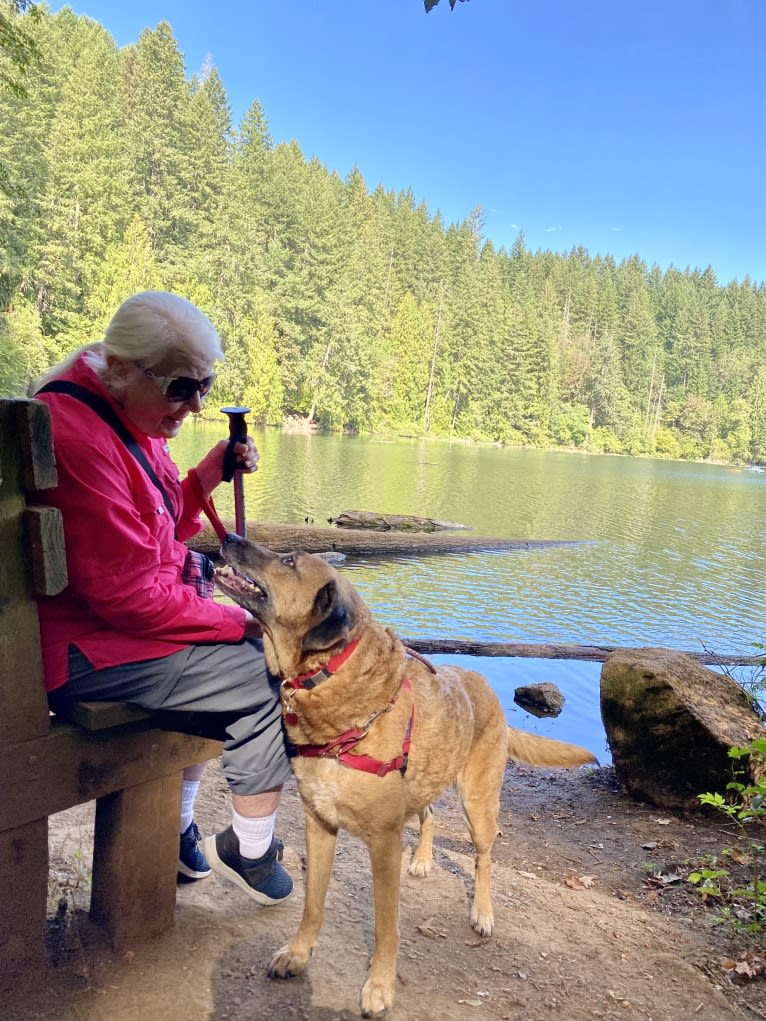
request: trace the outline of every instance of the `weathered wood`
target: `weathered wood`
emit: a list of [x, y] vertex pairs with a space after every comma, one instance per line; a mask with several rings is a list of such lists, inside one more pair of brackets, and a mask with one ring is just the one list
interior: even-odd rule
[[44, 818], [4, 831], [0, 828], [0, 861], [7, 863], [6, 870], [0, 870], [0, 990], [3, 994], [12, 989], [17, 995], [39, 983], [46, 962], [45, 931], [49, 860], [48, 833], [48, 819]]
[[15, 420], [14, 424], [23, 467], [21, 485], [27, 491], [43, 490], [54, 487], [57, 483], [56, 465], [52, 442], [52, 431], [49, 410], [43, 401], [18, 399], [7, 401], [12, 407]]
[[[36, 603], [31, 595], [32, 581], [31, 556], [24, 527], [25, 500], [24, 485], [35, 479], [38, 485], [50, 480], [50, 472], [45, 469], [45, 461], [32, 438], [41, 421], [36, 408], [29, 418], [25, 412], [27, 402], [1, 398], [0, 403], [0, 593], [0, 664], [0, 748], [9, 742], [45, 734], [48, 728], [48, 707], [42, 683], [42, 663], [39, 645], [39, 628]], [[35, 467], [25, 467], [24, 445], [36, 451]], [[47, 413], [47, 409], [39, 402], [35, 402]]]
[[88, 733], [75, 725], [54, 721], [49, 734], [20, 744], [5, 746], [0, 761], [0, 832], [158, 777], [178, 773], [186, 766], [216, 757], [220, 754], [221, 742], [159, 729], [151, 725], [138, 723], [117, 730]]
[[[175, 906], [181, 775], [177, 768], [174, 773], [117, 792], [97, 802], [90, 913], [92, 919], [106, 929], [114, 951], [121, 952], [162, 933], [172, 926]], [[138, 833], [134, 824], [138, 818], [143, 828]]]
[[100, 731], [127, 724], [150, 719], [152, 714], [138, 706], [123, 702], [106, 701], [98, 702], [83, 702], [73, 703], [64, 714], [65, 719], [90, 732]]
[[[276, 552], [290, 552], [298, 549], [313, 553], [324, 552], [337, 552], [349, 555], [378, 556], [399, 554], [426, 555], [445, 553], [508, 550], [524, 550], [580, 544], [577, 540], [518, 540], [468, 536], [464, 534], [435, 533], [373, 532], [361, 529], [327, 528], [299, 525], [253, 522], [248, 522], [247, 530], [248, 538]], [[188, 546], [214, 559], [219, 556], [220, 542], [211, 526], [207, 526], [198, 535], [187, 541]], [[223, 521], [224, 527], [234, 532], [234, 521], [230, 519]]]
[[[400, 636], [405, 646], [420, 654], [436, 654], [518, 658], [542, 658], [547, 659], [604, 662], [610, 654], [627, 647], [567, 644], [535, 643], [515, 643], [472, 641], [453, 639], [411, 638]], [[684, 651], [685, 655], [705, 665], [735, 666], [758, 665], [764, 656], [720, 655], [707, 650], [699, 651]]]
[[63, 517], [57, 508], [41, 506], [27, 506], [24, 517], [26, 534], [30, 552], [33, 590], [36, 596], [52, 596], [62, 592], [68, 582], [64, 541]]
[[45, 923], [48, 883], [48, 816], [89, 800], [97, 800], [92, 914], [105, 924], [117, 949], [137, 943], [166, 929], [173, 921], [177, 865], [180, 775], [183, 767], [218, 756], [221, 742], [159, 729], [155, 721], [125, 723], [137, 715], [125, 706], [111, 712], [110, 728], [89, 732], [50, 716], [44, 688], [36, 594], [56, 594], [66, 583], [63, 531], [58, 511], [27, 505], [34, 492], [56, 484], [48, 407], [40, 401], [0, 400], [0, 732], [0, 994], [39, 979], [45, 962]]
[[388, 514], [353, 510], [342, 512], [336, 519], [329, 519], [331, 523], [341, 528], [366, 529], [385, 532], [390, 531], [421, 532], [431, 533], [438, 531], [463, 530], [470, 530], [470, 526], [458, 523], [440, 520], [432, 518], [412, 515]]

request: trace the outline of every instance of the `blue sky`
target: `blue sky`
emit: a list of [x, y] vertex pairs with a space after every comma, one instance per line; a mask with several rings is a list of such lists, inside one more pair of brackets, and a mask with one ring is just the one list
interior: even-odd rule
[[577, 245], [620, 260], [637, 252], [649, 265], [713, 268], [720, 284], [748, 276], [757, 283], [766, 281], [766, 2], [759, 0], [471, 0], [451, 9], [444, 0], [426, 16], [422, 0], [99, 0], [70, 0], [70, 7], [103, 23], [121, 47], [137, 40], [143, 28], [169, 21], [191, 76], [209, 56], [220, 73], [236, 122], [255, 98], [261, 102], [274, 142], [296, 140], [304, 153], [344, 176], [356, 165], [369, 188], [408, 189], [448, 223], [461, 221], [481, 206], [485, 237], [509, 249], [522, 229], [529, 249], [568, 250]]

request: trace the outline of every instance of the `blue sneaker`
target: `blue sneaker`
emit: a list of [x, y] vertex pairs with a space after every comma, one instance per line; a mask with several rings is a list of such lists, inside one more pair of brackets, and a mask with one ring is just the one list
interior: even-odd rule
[[211, 868], [199, 846], [200, 836], [196, 823], [193, 821], [180, 837], [178, 869], [178, 881], [183, 883], [195, 881], [210, 876]]
[[231, 826], [223, 831], [204, 840], [203, 849], [214, 871], [219, 875], [235, 884], [263, 907], [275, 905], [287, 899], [293, 891], [293, 881], [280, 862], [283, 856], [283, 844], [274, 836], [266, 853], [258, 859], [250, 859], [242, 857], [239, 850], [239, 841]]

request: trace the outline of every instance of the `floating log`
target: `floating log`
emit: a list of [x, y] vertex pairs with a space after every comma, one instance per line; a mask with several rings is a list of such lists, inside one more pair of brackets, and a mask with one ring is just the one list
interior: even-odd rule
[[[443, 532], [382, 532], [360, 529], [252, 522], [248, 522], [247, 533], [249, 538], [276, 552], [288, 552], [302, 550], [313, 553], [334, 552], [360, 556], [375, 556], [401, 554], [420, 555], [447, 553], [510, 550], [525, 550], [555, 546], [577, 545], [579, 541], [565, 540], [517, 540], [470, 536]], [[214, 559], [218, 557], [220, 544], [212, 527], [207, 526], [202, 532], [187, 541], [189, 547], [204, 553]], [[234, 532], [234, 521], [230, 519], [223, 521], [224, 527]]]
[[[461, 655], [514, 658], [518, 657], [529, 658], [604, 662], [611, 653], [636, 647], [540, 643], [510, 643], [451, 639], [411, 638], [400, 636], [404, 646], [422, 655]], [[724, 666], [739, 666], [758, 665], [763, 661], [764, 656], [723, 655], [707, 650], [700, 651], [668, 650], [682, 653], [702, 664]]]
[[470, 526], [458, 523], [411, 515], [383, 514], [364, 511], [344, 511], [336, 518], [327, 520], [340, 528], [363, 529], [386, 532], [391, 531], [420, 532], [430, 533], [438, 531], [471, 530]]
[[[315, 553], [337, 553], [350, 555], [371, 556], [402, 554], [429, 554], [506, 550], [522, 550], [579, 544], [577, 540], [508, 540], [433, 533], [397, 533], [270, 523], [249, 522], [247, 528], [249, 538], [278, 553], [300, 550]], [[530, 658], [604, 662], [611, 653], [626, 647], [614, 646], [542, 643], [516, 643], [408, 637], [400, 636], [405, 645], [415, 652], [426, 655], [462, 655], [515, 658]], [[705, 665], [731, 666], [759, 665], [764, 656], [720, 655], [704, 650], [684, 652], [688, 656]], [[186, 545], [205, 554], [215, 560], [220, 556], [220, 543], [212, 527], [208, 525], [197, 535], [186, 541]], [[234, 532], [234, 519], [223, 519], [224, 527]]]

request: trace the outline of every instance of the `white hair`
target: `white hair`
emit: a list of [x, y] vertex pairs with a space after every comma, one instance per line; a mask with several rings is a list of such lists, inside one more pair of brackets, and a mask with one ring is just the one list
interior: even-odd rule
[[146, 362], [149, 367], [160, 362], [169, 352], [178, 352], [211, 361], [220, 360], [223, 356], [219, 335], [209, 319], [192, 303], [186, 299], [168, 292], [146, 291], [133, 295], [120, 305], [106, 329], [103, 342], [104, 353], [115, 355], [126, 360]]
[[88, 364], [106, 381], [108, 356], [113, 355], [130, 362], [143, 362], [148, 369], [159, 363], [170, 353], [184, 354], [212, 362], [223, 358], [221, 340], [214, 326], [203, 312], [187, 299], [169, 292], [145, 291], [132, 295], [120, 305], [106, 328], [102, 341], [85, 345], [72, 353], [46, 373], [38, 383], [38, 387], [68, 369], [84, 351]]

